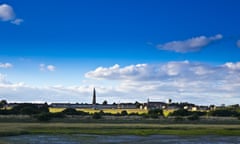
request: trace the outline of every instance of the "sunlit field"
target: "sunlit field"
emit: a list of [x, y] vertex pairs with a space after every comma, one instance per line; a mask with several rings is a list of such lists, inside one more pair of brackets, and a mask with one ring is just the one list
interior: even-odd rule
[[174, 112], [176, 110], [163, 110], [163, 115], [166, 117], [168, 117], [170, 113]]
[[[114, 114], [121, 113], [123, 111], [127, 111], [128, 114], [134, 113], [143, 114], [148, 112], [147, 110], [141, 109], [100, 109], [102, 110], [97, 109], [97, 110], [89, 108], [90, 109], [77, 109], [79, 108], [75, 109], [78, 111], [82, 111], [87, 112], [93, 114], [91, 113], [100, 112], [101, 110], [105, 113], [110, 113]], [[61, 112], [66, 108], [49, 108], [49, 111], [52, 113]]]

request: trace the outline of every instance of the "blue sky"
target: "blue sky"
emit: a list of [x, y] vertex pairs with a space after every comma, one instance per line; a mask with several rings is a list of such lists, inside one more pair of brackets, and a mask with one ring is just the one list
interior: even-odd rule
[[13, 102], [17, 101], [36, 102], [91, 102], [91, 93], [94, 86], [97, 90], [99, 103], [105, 100], [112, 102], [133, 102], [137, 101], [144, 102], [149, 98], [153, 100], [164, 101], [168, 98], [178, 101], [186, 101], [201, 104], [233, 104], [240, 100], [240, 49], [239, 8], [240, 2], [236, 0], [226, 1], [228, 0], [212, 1], [204, 0], [200, 1], [184, 0], [185, 1], [171, 0], [166, 1], [152, 0], [94, 0], [82, 1], [52, 0], [30, 1], [0, 0], [0, 7], [0, 86], [0, 99], [6, 99]]

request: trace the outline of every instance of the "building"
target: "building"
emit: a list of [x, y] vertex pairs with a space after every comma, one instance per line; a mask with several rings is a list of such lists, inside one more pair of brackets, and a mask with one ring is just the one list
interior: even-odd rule
[[166, 108], [166, 106], [167, 104], [163, 102], [152, 102], [148, 101], [147, 105], [147, 109], [162, 109]]
[[133, 103], [119, 103], [117, 107], [119, 109], [136, 109], [137, 107], [137, 105]]

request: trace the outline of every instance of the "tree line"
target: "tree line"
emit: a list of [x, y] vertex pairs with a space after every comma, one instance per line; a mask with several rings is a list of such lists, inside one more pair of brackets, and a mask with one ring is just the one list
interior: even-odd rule
[[[39, 120], [40, 121], [48, 121], [52, 119], [53, 118], [63, 118], [69, 115], [88, 116], [92, 116], [93, 119], [100, 119], [104, 116], [130, 116], [134, 115], [138, 116], [142, 116], [145, 118], [155, 118], [164, 117], [163, 110], [161, 109], [156, 109], [148, 110], [148, 113], [143, 114], [135, 113], [129, 113], [125, 110], [124, 110], [119, 113], [114, 114], [112, 113], [107, 113], [101, 110], [99, 112], [91, 113], [86, 112], [82, 111], [77, 111], [76, 109], [72, 108], [67, 108], [62, 111], [63, 112], [54, 113], [50, 113], [48, 104], [38, 105], [39, 104], [23, 103], [15, 106], [10, 109], [5, 109], [2, 107], [0, 107], [0, 115], [29, 115]], [[198, 120], [201, 116], [205, 116], [226, 117], [238, 117], [240, 120], [240, 108], [238, 107], [228, 107], [226, 108], [221, 108], [213, 110], [207, 111], [189, 111], [182, 108], [176, 110], [169, 114], [170, 117], [175, 117], [176, 120], [183, 120], [181, 119], [186, 118], [189, 120]], [[4, 101], [0, 103], [6, 103]]]

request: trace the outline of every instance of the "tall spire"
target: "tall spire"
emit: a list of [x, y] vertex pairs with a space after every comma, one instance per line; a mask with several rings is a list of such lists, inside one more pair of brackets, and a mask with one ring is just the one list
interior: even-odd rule
[[96, 103], [96, 91], [94, 87], [93, 92], [93, 97], [92, 104], [95, 105]]

